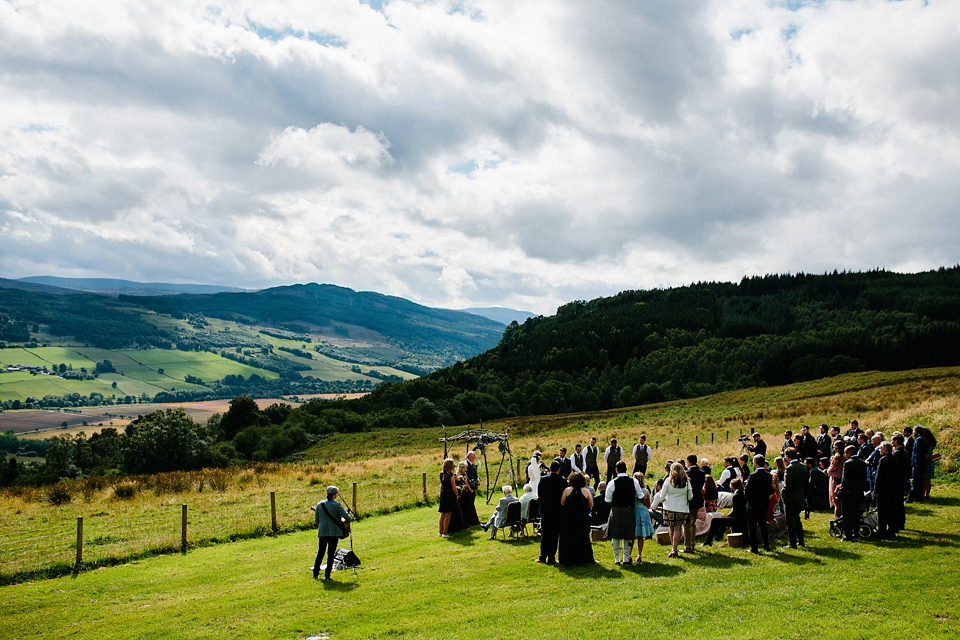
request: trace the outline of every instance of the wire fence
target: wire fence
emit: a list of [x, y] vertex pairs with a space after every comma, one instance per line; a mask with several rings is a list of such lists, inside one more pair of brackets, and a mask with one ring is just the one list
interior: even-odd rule
[[[40, 577], [50, 577], [129, 561], [137, 558], [166, 553], [186, 552], [195, 547], [247, 538], [278, 534], [313, 528], [315, 520], [310, 507], [318, 502], [316, 486], [280, 491], [260, 491], [242, 496], [224, 495], [218, 500], [185, 495], [183, 501], [168, 500], [139, 508], [118, 508], [114, 514], [102, 511], [74, 516], [67, 512], [46, 517], [41, 527], [21, 523], [7, 521], [0, 531], [0, 584], [10, 584]], [[341, 500], [356, 513], [366, 516], [429, 503], [432, 499], [425, 473], [413, 480], [409, 477], [361, 484], [354, 482], [342, 492]]]

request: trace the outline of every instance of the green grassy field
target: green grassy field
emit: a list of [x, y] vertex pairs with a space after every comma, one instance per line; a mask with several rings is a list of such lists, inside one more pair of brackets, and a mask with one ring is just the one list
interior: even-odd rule
[[[279, 527], [296, 528], [304, 504], [314, 500], [324, 485], [332, 483], [347, 489], [356, 481], [360, 513], [382, 513], [423, 501], [422, 473], [428, 474], [428, 498], [436, 498], [436, 476], [443, 456], [442, 429], [415, 430], [385, 430], [329, 436], [301, 455], [302, 462], [236, 469], [211, 479], [217, 472], [170, 474], [153, 480], [135, 479], [140, 489], [135, 500], [116, 500], [113, 487], [124, 478], [81, 480], [66, 484], [73, 494], [72, 502], [59, 507], [50, 506], [47, 489], [7, 493], [0, 501], [0, 580], [20, 580], [31, 572], [49, 570], [72, 563], [72, 536], [78, 515], [86, 517], [89, 539], [100, 539], [84, 556], [92, 565], [135, 557], [166, 546], [179, 534], [178, 505], [185, 502], [197, 519], [189, 534], [191, 542], [254, 534], [269, 523], [264, 504], [272, 490], [277, 492]], [[713, 460], [718, 475], [722, 457], [740, 452], [736, 435], [754, 428], [768, 435], [768, 445], [777, 446], [776, 434], [801, 424], [840, 423], [857, 416], [862, 425], [889, 433], [908, 424], [924, 423], [938, 435], [938, 450], [944, 455], [937, 472], [956, 471], [960, 437], [955, 418], [960, 414], [960, 367], [887, 373], [870, 372], [781, 387], [740, 391], [686, 401], [584, 414], [516, 418], [483, 425], [494, 432], [509, 432], [515, 463], [525, 463], [534, 447], [552, 455], [561, 446], [571, 447], [595, 434], [601, 442], [615, 436], [628, 445], [644, 432], [655, 449], [650, 469], [659, 469], [665, 459], [675, 459], [693, 452]], [[508, 476], [505, 468], [497, 480], [501, 455], [491, 448], [486, 472], [481, 458], [482, 487], [506, 484]], [[449, 450], [453, 457], [462, 458], [466, 450], [462, 444]], [[162, 533], [146, 535], [160, 522], [166, 523]], [[478, 424], [448, 429], [450, 435]]]
[[907, 530], [894, 541], [845, 543], [826, 534], [827, 516], [815, 513], [807, 523], [807, 548], [795, 551], [780, 547], [756, 557], [745, 550], [715, 546], [686, 557], [667, 559], [667, 549], [648, 541], [641, 566], [614, 567], [608, 542], [593, 543], [596, 565], [574, 568], [546, 567], [532, 562], [538, 552], [538, 540], [490, 540], [478, 529], [438, 539], [435, 509], [423, 508], [360, 520], [354, 527], [354, 548], [364, 564], [357, 572], [336, 572], [331, 582], [313, 581], [309, 570], [317, 547], [313, 531], [254, 539], [167, 556], [149, 558], [75, 576], [4, 587], [0, 611], [6, 638], [390, 638], [513, 637], [531, 633], [539, 637], [736, 638], [958, 638], [960, 565], [960, 491], [956, 485], [937, 486], [933, 502], [908, 508]]

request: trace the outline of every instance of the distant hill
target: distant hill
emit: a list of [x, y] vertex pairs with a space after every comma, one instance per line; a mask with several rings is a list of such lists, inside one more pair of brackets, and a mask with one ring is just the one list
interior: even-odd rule
[[122, 294], [143, 296], [150, 295], [168, 295], [185, 293], [190, 294], [206, 294], [222, 292], [239, 292], [244, 290], [240, 288], [201, 284], [145, 283], [119, 279], [105, 278], [69, 278], [50, 276], [33, 276], [16, 279], [20, 282], [42, 285], [114, 296]]
[[498, 307], [489, 307], [485, 308], [471, 308], [461, 309], [461, 311], [481, 316], [509, 326], [510, 322], [516, 322], [521, 324], [529, 318], [539, 315], [531, 312]]
[[296, 333], [314, 335], [340, 344], [388, 345], [435, 354], [435, 363], [447, 365], [490, 348], [498, 342], [504, 327], [491, 320], [463, 312], [426, 307], [402, 298], [371, 292], [359, 292], [335, 285], [310, 283], [278, 287], [247, 293], [220, 293], [208, 295], [187, 295], [156, 297], [121, 296], [121, 300], [132, 302], [160, 313], [175, 315], [201, 313], [209, 317], [226, 319], [249, 325], [263, 325]]
[[[167, 402], [220, 398], [242, 393], [264, 397], [289, 394], [368, 392], [383, 379], [397, 381], [421, 375], [480, 353], [497, 344], [505, 326], [474, 314], [426, 307], [401, 298], [329, 285], [295, 285], [250, 292], [132, 296], [93, 294], [36, 283], [0, 280], [0, 364], [32, 366], [34, 372], [0, 376], [0, 403], [20, 401], [18, 406], [66, 406], [89, 401], [95, 391], [99, 399], [130, 396]], [[123, 378], [104, 390], [85, 378], [101, 360], [109, 360]], [[146, 353], [152, 350], [171, 351], [169, 357]], [[43, 376], [55, 367], [58, 379]], [[70, 354], [52, 347], [71, 347]], [[91, 349], [112, 350], [108, 353], [94, 353]], [[68, 365], [77, 362], [77, 373]], [[115, 373], [103, 364], [105, 373]]]

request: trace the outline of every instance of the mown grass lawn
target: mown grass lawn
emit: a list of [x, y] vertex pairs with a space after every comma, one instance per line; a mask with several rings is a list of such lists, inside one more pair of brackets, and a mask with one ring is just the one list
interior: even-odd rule
[[[684, 636], [708, 638], [958, 638], [960, 570], [960, 486], [937, 484], [933, 503], [909, 506], [907, 530], [895, 541], [845, 543], [827, 535], [827, 514], [814, 514], [807, 523], [807, 548], [796, 551], [782, 548], [755, 557], [746, 550], [714, 546], [689, 557], [666, 559], [667, 549], [648, 541], [642, 566], [621, 569], [613, 566], [609, 543], [594, 543], [597, 565], [571, 569], [535, 565], [538, 541], [490, 541], [479, 528], [445, 540], [437, 537], [435, 509], [423, 508], [364, 519], [355, 525], [355, 549], [364, 563], [358, 574], [338, 571], [331, 582], [313, 581], [310, 571], [317, 540], [311, 531], [193, 550], [188, 555], [163, 556], [68, 577], [0, 588], [0, 614], [5, 638], [203, 638], [207, 637], [302, 638], [327, 634], [332, 638], [409, 637], [413, 638], [500, 637], [669, 638]], [[481, 505], [481, 518], [492, 509]]]

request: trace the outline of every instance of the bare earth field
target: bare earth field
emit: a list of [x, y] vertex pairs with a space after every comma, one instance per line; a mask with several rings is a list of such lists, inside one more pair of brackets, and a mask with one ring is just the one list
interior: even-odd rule
[[[229, 410], [230, 399], [171, 404], [154, 403], [144, 404], [116, 405], [105, 407], [87, 407], [65, 411], [43, 410], [14, 410], [0, 413], [0, 432], [12, 431], [19, 436], [26, 438], [46, 438], [58, 435], [74, 435], [82, 431], [89, 435], [104, 427], [122, 427], [137, 417], [159, 410], [181, 408], [197, 422], [204, 423], [215, 413], [224, 413]], [[311, 394], [297, 397], [301, 401], [316, 398], [334, 399], [338, 397], [355, 398], [365, 394]], [[287, 398], [262, 398], [255, 401], [263, 409], [277, 403], [298, 404], [294, 400]], [[63, 427], [65, 421], [68, 427]]]

